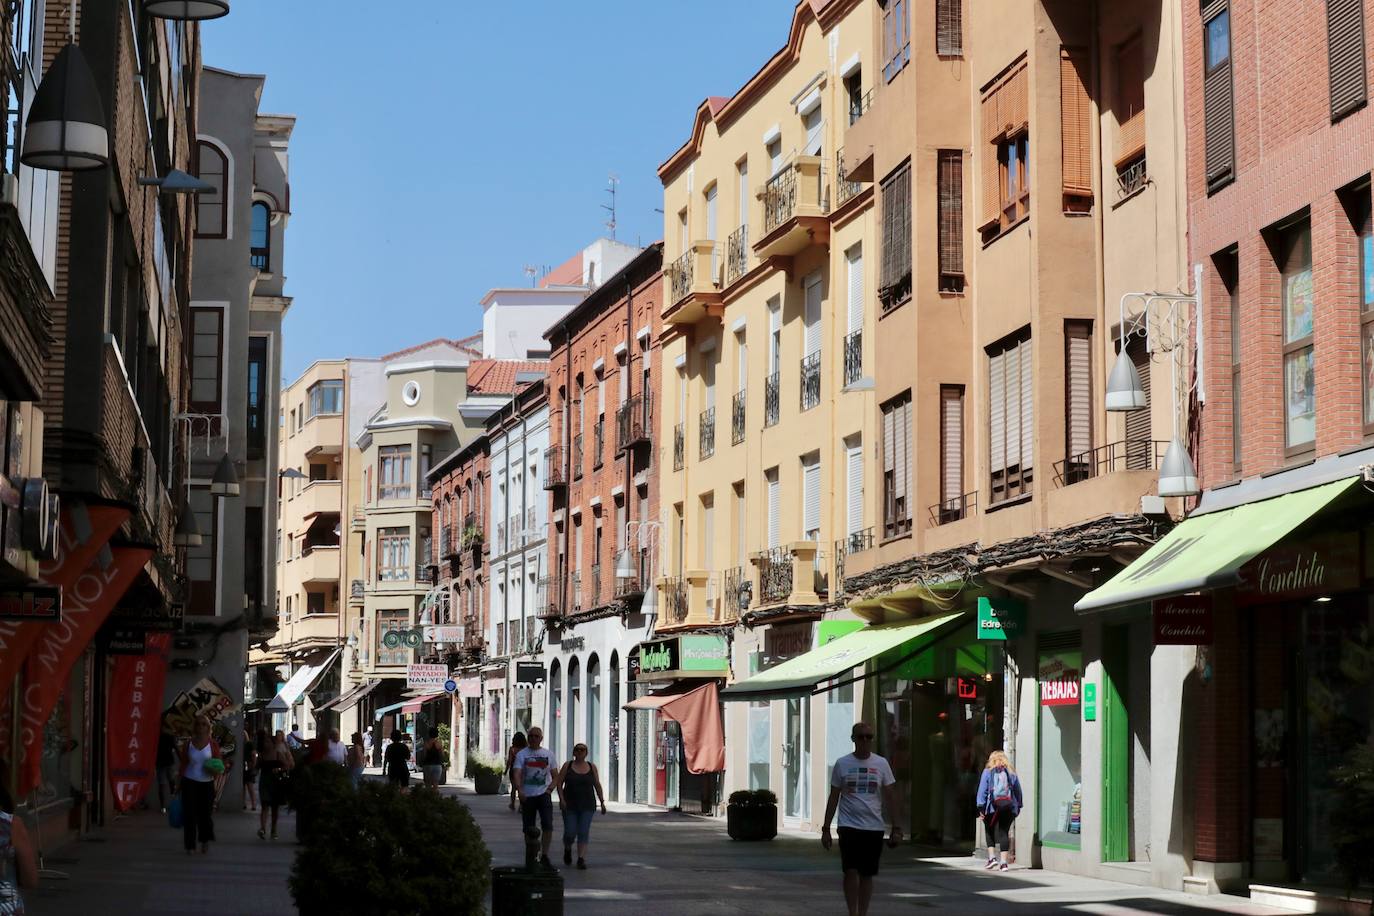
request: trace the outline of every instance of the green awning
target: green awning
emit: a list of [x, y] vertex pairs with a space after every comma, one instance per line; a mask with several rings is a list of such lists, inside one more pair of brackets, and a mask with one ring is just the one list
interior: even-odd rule
[[[736, 701], [759, 700], [816, 693], [818, 685], [834, 678], [890, 650], [919, 639], [926, 643], [933, 642], [936, 634], [949, 626], [965, 619], [966, 614], [957, 613], [864, 627], [813, 650], [723, 689], [721, 695], [723, 699]], [[911, 652], [919, 651], [922, 645], [911, 645]]]
[[1119, 574], [1075, 603], [1078, 612], [1094, 611], [1235, 584], [1242, 567], [1358, 483], [1359, 478], [1349, 478], [1324, 485], [1186, 519]]

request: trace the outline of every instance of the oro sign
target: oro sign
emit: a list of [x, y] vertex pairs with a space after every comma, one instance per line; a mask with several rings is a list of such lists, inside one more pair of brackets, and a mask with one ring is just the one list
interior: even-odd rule
[[438, 692], [443, 690], [445, 682], [449, 677], [447, 666], [440, 664], [409, 664], [407, 668], [407, 688], [431, 690]]

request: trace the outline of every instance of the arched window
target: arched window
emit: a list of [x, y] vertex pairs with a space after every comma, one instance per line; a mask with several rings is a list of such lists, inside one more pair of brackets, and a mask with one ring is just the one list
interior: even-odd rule
[[225, 238], [228, 194], [228, 160], [224, 153], [214, 144], [202, 140], [197, 142], [196, 172], [198, 177], [214, 186], [214, 191], [196, 195], [196, 223], [195, 238]]
[[577, 658], [573, 657], [568, 663], [567, 673], [568, 691], [566, 722], [566, 747], [563, 753], [564, 759], [573, 759], [573, 745], [577, 743], [576, 730], [578, 700], [580, 696], [580, 666]]
[[270, 231], [271, 210], [267, 203], [259, 201], [252, 205], [252, 220], [250, 240], [250, 263], [255, 269], [265, 272], [271, 272]]
[[586, 741], [589, 751], [588, 759], [594, 763], [599, 762], [598, 750], [601, 744], [600, 733], [600, 725], [601, 705], [600, 701], [601, 677], [599, 658], [593, 653], [587, 662], [587, 720]]
[[[620, 663], [618, 653], [613, 650], [610, 660], [608, 675], [609, 698], [607, 706], [610, 722], [608, 736], [620, 736]], [[609, 779], [606, 788], [612, 801], [619, 801], [618, 781], [619, 777], [619, 749], [615, 739], [608, 737]]]
[[559, 661], [556, 659], [551, 663], [549, 685], [549, 711], [548, 726], [545, 731], [548, 741], [545, 746], [551, 749], [557, 749], [559, 741], [559, 726], [562, 716], [562, 673]]

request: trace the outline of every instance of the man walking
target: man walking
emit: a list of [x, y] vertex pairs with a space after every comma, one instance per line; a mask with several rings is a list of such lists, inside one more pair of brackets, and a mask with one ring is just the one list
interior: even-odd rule
[[821, 843], [827, 851], [832, 845], [830, 827], [838, 809], [838, 832], [845, 898], [850, 916], [866, 916], [871, 898], [873, 878], [877, 873], [882, 850], [884, 826], [883, 809], [884, 803], [893, 823], [889, 845], [896, 846], [902, 836], [892, 787], [895, 780], [888, 762], [873, 751], [874, 731], [867, 723], [859, 722], [854, 725], [850, 734], [855, 746], [854, 752], [838, 759], [833, 766], [830, 792], [822, 828]]
[[533, 828], [537, 814], [542, 830], [540, 864], [551, 866], [548, 854], [552, 838], [553, 816], [551, 793], [555, 775], [558, 771], [558, 764], [553, 752], [542, 747], [542, 729], [536, 726], [530, 729], [527, 736], [528, 745], [517, 753], [513, 766], [513, 779], [520, 801], [523, 827], [528, 831]]

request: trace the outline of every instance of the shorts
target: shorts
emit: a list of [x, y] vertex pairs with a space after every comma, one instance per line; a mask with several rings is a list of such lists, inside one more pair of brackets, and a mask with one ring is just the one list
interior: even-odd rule
[[443, 780], [443, 769], [442, 765], [425, 765], [423, 768], [424, 777], [427, 781], [436, 786], [442, 784]]
[[571, 845], [575, 840], [583, 845], [589, 843], [590, 831], [595, 813], [594, 809], [579, 811], [568, 809], [563, 812], [564, 830], [563, 839], [564, 845]]
[[553, 818], [552, 799], [547, 791], [536, 796], [526, 796], [521, 803], [521, 811], [523, 827], [527, 830], [533, 827], [535, 823], [536, 814], [538, 814], [542, 830], [546, 833], [551, 832], [553, 825]]
[[862, 877], [871, 877], [877, 874], [884, 843], [884, 831], [865, 830], [841, 826], [837, 830], [843, 872], [856, 871]]

